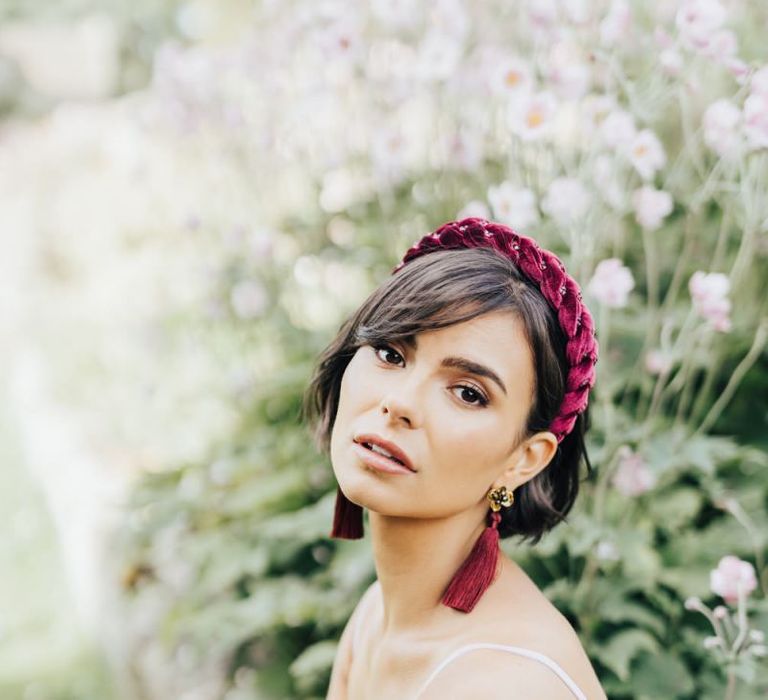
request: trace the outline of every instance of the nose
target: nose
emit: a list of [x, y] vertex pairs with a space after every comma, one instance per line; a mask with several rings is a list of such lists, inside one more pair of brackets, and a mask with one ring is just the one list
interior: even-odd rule
[[418, 423], [418, 417], [415, 409], [412, 404], [397, 397], [390, 393], [382, 399], [380, 406], [383, 414], [388, 416], [390, 423], [396, 424], [402, 423], [411, 428], [415, 427]]

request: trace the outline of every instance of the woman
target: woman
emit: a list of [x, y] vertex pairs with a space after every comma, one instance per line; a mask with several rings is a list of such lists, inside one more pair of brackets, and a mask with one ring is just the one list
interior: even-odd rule
[[327, 696], [331, 700], [475, 699], [481, 697], [568, 699], [606, 697], [574, 630], [521, 569], [498, 549], [498, 538], [517, 535], [534, 543], [566, 516], [577, 495], [586, 424], [586, 408], [597, 356], [592, 320], [577, 286], [554, 255], [503, 225], [475, 218], [446, 224], [411, 247], [388, 280], [362, 304], [321, 357], [306, 396], [305, 413], [315, 419], [317, 446], [328, 451], [339, 486], [332, 536], [357, 539], [362, 536], [362, 508], [368, 509], [377, 578], [361, 599], [342, 634]]

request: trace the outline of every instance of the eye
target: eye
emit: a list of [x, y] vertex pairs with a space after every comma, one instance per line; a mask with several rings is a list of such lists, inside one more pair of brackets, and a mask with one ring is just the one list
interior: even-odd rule
[[[384, 351], [384, 353], [390, 353], [398, 358], [402, 359], [402, 356], [390, 346], [382, 344], [373, 347], [374, 352], [379, 359], [383, 358], [381, 353], [380, 355], [380, 351]], [[386, 360], [381, 360], [386, 364], [397, 364], [395, 363], [389, 362]]]
[[470, 397], [472, 396], [476, 397], [474, 401], [470, 401], [463, 399], [464, 403], [481, 407], [486, 406], [489, 402], [482, 392], [470, 385], [460, 384], [450, 388], [453, 389], [458, 389], [464, 392], [470, 392]]

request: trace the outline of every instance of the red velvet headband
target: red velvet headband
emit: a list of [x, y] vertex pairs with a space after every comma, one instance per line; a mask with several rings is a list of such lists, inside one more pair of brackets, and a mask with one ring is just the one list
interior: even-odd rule
[[567, 339], [566, 356], [569, 366], [565, 395], [558, 414], [548, 426], [559, 442], [571, 431], [579, 414], [587, 408], [589, 390], [594, 385], [598, 348], [592, 316], [584, 304], [579, 286], [566, 272], [563, 263], [551, 252], [541, 248], [533, 239], [520, 235], [505, 225], [474, 217], [444, 224], [434, 232], [424, 236], [408, 250], [399, 264], [392, 271], [393, 275], [412, 259], [439, 250], [484, 247], [495, 249], [513, 261], [524, 275], [535, 284], [555, 311]]

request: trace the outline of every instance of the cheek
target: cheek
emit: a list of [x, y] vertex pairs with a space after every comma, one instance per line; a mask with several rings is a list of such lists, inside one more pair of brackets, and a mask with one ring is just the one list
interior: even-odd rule
[[350, 422], [353, 418], [367, 389], [364, 384], [364, 378], [360, 371], [359, 350], [348, 365], [342, 377], [339, 395], [339, 400], [331, 436], [331, 456], [335, 455], [335, 448], [340, 441], [346, 439], [351, 430]]

